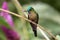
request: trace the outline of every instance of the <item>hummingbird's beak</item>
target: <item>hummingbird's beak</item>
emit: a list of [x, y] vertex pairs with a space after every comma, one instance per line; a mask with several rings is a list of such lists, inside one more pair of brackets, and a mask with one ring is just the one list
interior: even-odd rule
[[27, 10], [23, 10], [23, 12], [29, 12]]

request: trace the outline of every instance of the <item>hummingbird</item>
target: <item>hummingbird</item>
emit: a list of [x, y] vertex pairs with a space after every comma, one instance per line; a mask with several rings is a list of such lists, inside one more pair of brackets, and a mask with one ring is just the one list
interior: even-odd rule
[[39, 18], [38, 14], [34, 9], [33, 7], [28, 7], [27, 12], [28, 10], [28, 19], [36, 23], [36, 25], [30, 22], [30, 24], [34, 33], [34, 36], [37, 37], [37, 26]]

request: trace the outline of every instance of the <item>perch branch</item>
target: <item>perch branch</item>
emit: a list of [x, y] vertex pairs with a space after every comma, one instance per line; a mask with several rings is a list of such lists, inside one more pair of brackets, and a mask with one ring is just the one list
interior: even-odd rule
[[[23, 19], [34, 24], [35, 26], [36, 24], [36, 23], [22, 16], [12, 12], [5, 10], [0, 8], [1, 11], [7, 12], [18, 17]], [[50, 32], [38, 24], [37, 23], [38, 28], [43, 30], [48, 33], [48, 34], [56, 40], [57, 40], [55, 36]]]
[[47, 36], [43, 30], [38, 27], [36, 28], [39, 29], [39, 30], [46, 39], [46, 40], [50, 40], [48, 36]]

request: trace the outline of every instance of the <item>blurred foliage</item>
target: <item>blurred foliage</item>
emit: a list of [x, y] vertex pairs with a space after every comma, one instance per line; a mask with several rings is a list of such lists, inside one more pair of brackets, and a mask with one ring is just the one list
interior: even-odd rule
[[59, 40], [60, 40], [60, 35], [58, 35], [55, 37]]
[[0, 27], [0, 40], [6, 40], [6, 35], [5, 37], [4, 33]]
[[[50, 5], [59, 11], [60, 11], [60, 0], [28, 0], [30, 1], [26, 0], [18, 0], [22, 5], [31, 3], [32, 2], [42, 2]], [[1, 4], [1, 3], [5, 0], [0, 0], [0, 6]], [[6, 0], [9, 2], [11, 2], [11, 0]]]
[[[28, 0], [30, 1], [26, 0], [18, 0], [22, 5], [33, 2], [37, 2], [38, 1], [49, 4], [50, 5], [59, 11], [60, 11], [60, 0]], [[0, 0], [0, 6], [1, 4], [1, 3], [5, 0]], [[7, 0], [9, 2], [12, 0]]]
[[32, 2], [37, 2], [35, 1], [40, 2], [38, 1], [49, 4], [50, 5], [59, 11], [60, 11], [60, 0], [28, 0], [30, 1], [26, 0], [20, 0], [18, 1], [22, 4], [26, 4]]
[[3, 17], [0, 17], [0, 25], [4, 25], [5, 26], [9, 29], [10, 29], [10, 25], [7, 23]]

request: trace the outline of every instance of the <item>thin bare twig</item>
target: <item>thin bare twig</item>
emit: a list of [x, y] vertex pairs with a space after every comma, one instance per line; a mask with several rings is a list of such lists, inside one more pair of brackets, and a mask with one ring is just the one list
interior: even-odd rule
[[[12, 12], [5, 10], [0, 8], [1, 11], [7, 12], [18, 17], [23, 19], [34, 24], [35, 26], [36, 24], [36, 23], [22, 16]], [[39, 28], [45, 31], [46, 32], [52, 37], [56, 40], [57, 40], [55, 36], [50, 32], [38, 24], [37, 23], [38, 28]]]
[[46, 40], [50, 40], [48, 36], [47, 36], [43, 30], [38, 27], [36, 28], [39, 29], [39, 30], [45, 38]]

